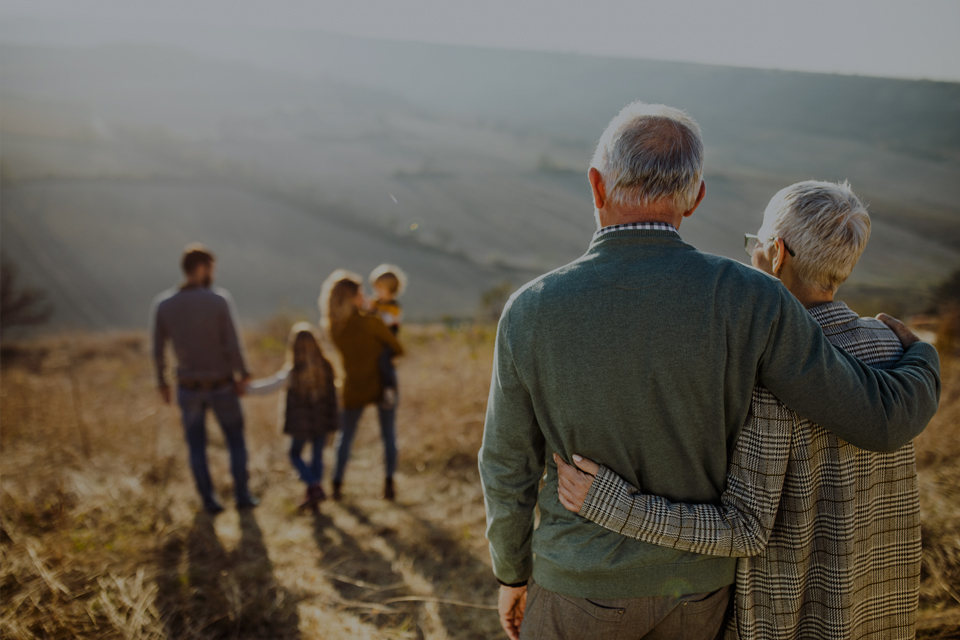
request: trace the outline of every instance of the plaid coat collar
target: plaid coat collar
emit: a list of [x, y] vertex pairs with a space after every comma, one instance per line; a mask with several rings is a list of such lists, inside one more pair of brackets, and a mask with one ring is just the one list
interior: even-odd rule
[[853, 311], [842, 301], [834, 301], [808, 309], [813, 318], [824, 328], [838, 325], [847, 324], [858, 320], [859, 316]]

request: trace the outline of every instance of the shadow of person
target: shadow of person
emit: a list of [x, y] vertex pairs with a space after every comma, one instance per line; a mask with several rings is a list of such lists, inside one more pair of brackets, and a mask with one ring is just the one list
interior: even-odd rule
[[213, 518], [205, 512], [198, 512], [192, 527], [186, 534], [171, 534], [160, 547], [157, 605], [164, 622], [168, 638], [258, 638], [299, 639], [297, 604], [275, 580], [260, 528], [251, 512], [240, 512], [241, 542], [234, 552], [228, 554], [216, 534]]
[[343, 604], [354, 611], [360, 618], [380, 628], [395, 628], [407, 625], [415, 615], [415, 607], [405, 603], [387, 605], [383, 601], [410, 593], [402, 575], [395, 570], [391, 561], [380, 553], [359, 543], [357, 539], [336, 526], [331, 519], [322, 513], [316, 513], [314, 517], [314, 536], [321, 555], [318, 565], [343, 600]]
[[213, 517], [202, 511], [196, 514], [192, 527], [184, 536], [178, 532], [167, 537], [160, 549], [157, 606], [164, 620], [168, 637], [190, 637], [198, 635], [202, 632], [219, 638], [229, 617], [231, 607], [222, 584], [222, 579], [231, 564], [228, 555], [216, 535], [213, 524]]
[[[432, 584], [434, 598], [478, 605], [482, 607], [496, 607], [498, 587], [489, 567], [475, 557], [461, 540], [434, 524], [407, 511], [408, 520], [402, 532], [377, 526], [364, 512], [354, 505], [345, 505], [346, 509], [360, 522], [381, 533], [382, 538], [395, 550], [398, 557], [406, 559], [420, 575]], [[497, 611], [487, 609], [440, 603], [438, 609], [441, 622], [450, 637], [461, 639], [484, 639], [502, 634]]]
[[299, 621], [296, 599], [280, 585], [275, 576], [260, 527], [252, 510], [241, 510], [240, 515], [241, 540], [234, 554], [234, 574], [240, 589], [241, 607], [239, 621], [244, 637], [288, 639], [299, 638]]

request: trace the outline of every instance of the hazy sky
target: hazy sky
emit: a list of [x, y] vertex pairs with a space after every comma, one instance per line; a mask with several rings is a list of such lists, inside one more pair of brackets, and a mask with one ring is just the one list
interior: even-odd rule
[[797, 70], [960, 81], [960, 0], [662, 0], [658, 2], [631, 0], [478, 0], [471, 2], [448, 0], [338, 0], [163, 0], [0, 0], [0, 16], [42, 16], [78, 20], [98, 19], [119, 21], [186, 22], [223, 26], [262, 26], [322, 30], [381, 38], [505, 48], [571, 52]]

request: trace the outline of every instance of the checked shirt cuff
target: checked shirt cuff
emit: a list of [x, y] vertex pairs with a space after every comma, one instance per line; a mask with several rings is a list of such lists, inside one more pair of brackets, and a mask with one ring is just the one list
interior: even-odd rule
[[621, 505], [632, 505], [631, 495], [640, 491], [628, 483], [608, 468], [601, 465], [599, 470], [588, 492], [587, 496], [578, 514], [605, 527], [617, 530], [622, 529], [626, 524], [630, 515], [630, 510], [624, 510]]

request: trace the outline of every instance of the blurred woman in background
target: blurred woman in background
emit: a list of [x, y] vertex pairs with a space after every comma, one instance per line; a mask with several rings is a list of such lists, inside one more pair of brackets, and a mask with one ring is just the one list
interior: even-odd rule
[[365, 307], [361, 276], [339, 268], [331, 274], [324, 283], [319, 301], [323, 326], [341, 355], [344, 372], [342, 426], [337, 442], [337, 465], [333, 481], [333, 498], [340, 500], [342, 483], [356, 429], [364, 408], [369, 404], [377, 404], [381, 435], [384, 447], [385, 477], [383, 497], [389, 500], [396, 498], [393, 477], [397, 463], [397, 452], [395, 426], [396, 407], [385, 406], [379, 402], [382, 396], [382, 382], [379, 369], [379, 358], [385, 347], [389, 347], [395, 356], [403, 355], [403, 349], [395, 336], [379, 317], [362, 313]]

